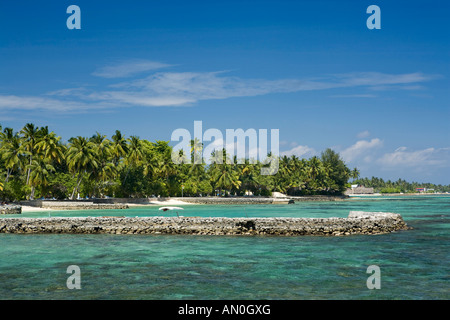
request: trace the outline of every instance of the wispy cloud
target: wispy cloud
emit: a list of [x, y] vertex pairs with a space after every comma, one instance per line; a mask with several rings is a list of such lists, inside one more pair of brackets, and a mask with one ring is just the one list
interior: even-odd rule
[[[97, 93], [92, 97], [104, 99], [111, 99], [129, 104], [139, 104], [145, 106], [169, 106], [191, 104], [202, 100], [225, 99], [229, 98], [257, 96], [275, 93], [285, 93], [365, 86], [378, 86], [382, 84], [397, 84], [427, 81], [433, 77], [417, 73], [396, 75], [377, 73], [356, 73], [336, 75], [327, 78], [315, 79], [280, 79], [276, 80], [260, 79], [246, 79], [238, 77], [228, 76], [222, 71], [217, 72], [159, 72], [140, 79], [118, 83], [110, 86], [111, 90]], [[366, 97], [376, 97], [371, 94], [357, 94], [351, 96]]]
[[373, 98], [377, 97], [376, 95], [372, 94], [348, 94], [344, 95], [333, 95], [330, 97], [335, 98]]
[[[231, 76], [225, 71], [199, 72], [167, 72], [155, 71], [172, 65], [159, 62], [135, 59], [106, 66], [98, 69], [92, 75], [105, 78], [116, 79], [130, 77], [104, 87], [99, 84], [75, 88], [63, 88], [38, 96], [0, 96], [0, 110], [17, 109], [29, 110], [34, 109], [67, 112], [82, 112], [86, 110], [94, 111], [98, 109], [136, 106], [155, 107], [190, 106], [200, 101], [257, 96], [278, 93], [289, 93], [307, 91], [315, 91], [342, 88], [353, 88], [404, 85], [417, 85], [435, 78], [421, 73], [391, 74], [372, 72], [359, 72], [329, 75], [318, 78], [290, 79], [253, 79]], [[351, 94], [346, 96], [376, 97], [370, 94]]]
[[390, 167], [422, 167], [431, 166], [446, 167], [450, 166], [450, 148], [436, 148], [432, 147], [424, 149], [418, 150], [410, 150], [406, 147], [400, 147], [393, 152], [384, 154], [378, 161], [382, 165]]
[[377, 168], [382, 171], [393, 171], [397, 173], [426, 172], [429, 174], [435, 173], [444, 168], [450, 168], [450, 147], [438, 148], [432, 147], [416, 150], [412, 150], [406, 147], [400, 147], [392, 151], [387, 151], [383, 149], [383, 141], [377, 138], [369, 140], [360, 140], [344, 150], [340, 151], [340, 154], [346, 163], [354, 165], [360, 169], [365, 170]]
[[109, 109], [113, 107], [117, 107], [117, 105], [110, 102], [105, 101], [93, 104], [74, 100], [67, 100], [36, 96], [30, 96], [0, 95], [0, 110], [40, 110], [53, 112], [72, 113], [88, 112], [90, 110], [95, 109]]
[[340, 153], [345, 162], [351, 162], [357, 159], [357, 158], [364, 157], [366, 161], [370, 159], [371, 152], [375, 149], [379, 148], [384, 144], [379, 138], [375, 138], [369, 141], [365, 140], [360, 140], [356, 142], [356, 143], [340, 152]]
[[375, 85], [377, 86], [372, 86], [371, 85], [370, 90], [375, 91], [392, 91], [396, 90], [396, 91], [400, 90], [411, 91], [416, 91], [425, 89], [426, 88], [422, 85]]
[[300, 158], [309, 158], [318, 155], [318, 153], [314, 148], [304, 145], [298, 145], [289, 150], [280, 153], [281, 156], [290, 156], [294, 155]]
[[159, 69], [164, 68], [171, 66], [171, 65], [159, 62], [152, 61], [139, 59], [135, 59], [126, 61], [107, 66], [102, 67], [93, 72], [92, 75], [105, 78], [120, 78], [132, 76], [140, 73]]
[[419, 83], [435, 79], [438, 75], [426, 75], [420, 72], [401, 74], [389, 74], [377, 72], [352, 72], [354, 73], [338, 74], [334, 75], [335, 82], [340, 83], [347, 86], [367, 86], [374, 87], [388, 85], [402, 85], [415, 83]]
[[366, 137], [370, 136], [370, 132], [367, 130], [360, 132], [357, 134], [357, 138], [363, 139], [364, 138], [368, 138]]

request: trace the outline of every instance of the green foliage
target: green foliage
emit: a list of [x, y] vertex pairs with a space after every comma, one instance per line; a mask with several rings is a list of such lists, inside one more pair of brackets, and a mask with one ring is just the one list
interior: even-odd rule
[[389, 193], [398, 193], [402, 192], [399, 188], [389, 187], [385, 187], [380, 190], [380, 193], [388, 194]]
[[[279, 165], [278, 172], [272, 175], [261, 175], [261, 168], [268, 166], [258, 161], [252, 162], [248, 159], [239, 162], [224, 150], [208, 156], [214, 159], [222, 158], [223, 163], [206, 164], [202, 156], [203, 145], [197, 140], [191, 141], [191, 154], [183, 155], [186, 159], [203, 160], [193, 165], [183, 164], [174, 164], [171, 159], [172, 149], [168, 141], [159, 141], [151, 142], [135, 136], [125, 137], [118, 129], [110, 138], [98, 132], [89, 138], [80, 136], [71, 138], [68, 143], [62, 143], [60, 137], [46, 127], [37, 127], [30, 123], [17, 133], [11, 128], [0, 129], [0, 179], [3, 183], [3, 189], [0, 194], [3, 198], [20, 200], [28, 198], [39, 197], [62, 199], [80, 197], [106, 197], [187, 196], [206, 196], [218, 193], [224, 195], [244, 195], [249, 191], [255, 195], [268, 196], [275, 192], [282, 192], [291, 195], [340, 194], [348, 187], [349, 179], [368, 187], [391, 188], [404, 192], [419, 187], [433, 188], [428, 185], [408, 184], [401, 180], [395, 183], [376, 180], [358, 179], [360, 173], [357, 168], [350, 170], [337, 153], [330, 149], [325, 150], [320, 157], [315, 156], [309, 159], [301, 159], [295, 156], [283, 156], [276, 159]], [[434, 188], [445, 192], [446, 188]]]
[[57, 172], [49, 176], [48, 198], [54, 198], [60, 200], [69, 198], [73, 189], [76, 185], [76, 178], [72, 174], [61, 172]]
[[30, 187], [25, 185], [20, 179], [12, 179], [5, 183], [4, 184], [3, 189], [4, 190], [0, 191], [1, 199], [5, 201], [18, 201], [25, 200], [27, 195], [30, 191]]
[[323, 165], [326, 169], [326, 173], [328, 180], [329, 191], [333, 193], [342, 193], [346, 188], [346, 184], [350, 177], [350, 172], [344, 162], [340, 157], [339, 154], [328, 148], [321, 154], [321, 158]]
[[365, 185], [363, 186], [367, 187], [373, 187], [375, 192], [382, 192], [382, 190], [391, 189], [399, 190], [396, 192], [411, 193], [416, 193], [418, 188], [434, 189], [437, 192], [450, 192], [450, 185], [439, 185], [428, 183], [408, 182], [402, 179], [395, 181], [388, 180], [386, 181], [381, 178], [374, 177], [369, 178], [361, 178], [354, 181], [355, 184]]
[[131, 168], [125, 172], [122, 172], [120, 177], [122, 182], [121, 187], [121, 196], [126, 197], [144, 197], [149, 194], [150, 188], [149, 180], [145, 178], [144, 171], [142, 166], [134, 168]]
[[209, 181], [207, 180], [203, 180], [199, 182], [198, 181], [197, 190], [197, 194], [203, 195], [207, 195], [212, 194], [213, 190], [213, 189]]

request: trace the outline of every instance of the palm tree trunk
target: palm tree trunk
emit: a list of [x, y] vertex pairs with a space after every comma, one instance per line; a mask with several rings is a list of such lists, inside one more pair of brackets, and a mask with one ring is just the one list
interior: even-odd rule
[[[28, 186], [30, 177], [31, 169], [31, 168], [28, 168], [27, 171], [27, 178], [26, 183]], [[31, 154], [30, 159], [29, 165], [31, 166], [32, 164], [32, 156]]]
[[35, 186], [31, 186], [30, 200], [34, 200], [35, 188]]
[[70, 200], [73, 200], [75, 194], [78, 190], [81, 183], [82, 177], [82, 176], [81, 172], [80, 172], [77, 179], [77, 184], [73, 191], [72, 196], [71, 194]]
[[130, 171], [130, 169], [128, 166], [126, 174], [123, 180], [122, 185], [124, 185]]

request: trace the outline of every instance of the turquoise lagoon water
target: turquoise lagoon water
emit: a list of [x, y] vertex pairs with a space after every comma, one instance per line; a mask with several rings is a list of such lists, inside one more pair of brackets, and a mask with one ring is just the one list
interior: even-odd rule
[[[272, 299], [450, 299], [449, 239], [450, 196], [424, 196], [419, 197], [392, 197], [351, 199], [341, 202], [301, 202], [291, 205], [260, 205], [234, 206], [185, 205], [179, 214], [186, 216], [263, 217], [346, 217], [351, 210], [397, 212], [415, 229], [382, 235], [360, 235], [340, 237], [303, 236], [299, 237], [236, 236], [133, 235], [0, 234], [0, 299]], [[86, 211], [52, 211], [50, 216], [159, 216], [163, 213], [156, 207], [137, 207], [124, 210]], [[81, 271], [81, 290], [69, 290], [65, 283], [69, 276], [66, 272], [68, 265], [78, 265]], [[368, 265], [379, 265], [381, 273], [381, 289], [368, 290], [366, 282], [370, 274], [366, 273]], [[22, 213], [23, 217], [48, 217], [50, 212]]]

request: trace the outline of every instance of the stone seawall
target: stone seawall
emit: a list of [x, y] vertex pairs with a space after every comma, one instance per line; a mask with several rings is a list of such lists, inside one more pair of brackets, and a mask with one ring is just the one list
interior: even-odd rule
[[57, 217], [45, 218], [8, 218], [0, 219], [0, 233], [61, 233], [84, 234], [183, 234], [206, 235], [265, 235], [288, 236], [313, 235], [328, 236], [336, 236], [358, 234], [380, 234], [409, 229], [400, 214], [388, 213], [350, 212], [348, 218], [233, 218], [213, 217], [207, 218], [197, 217], [81, 217], [61, 218]]
[[130, 207], [125, 203], [98, 203], [94, 201], [81, 200], [73, 201], [68, 201], [46, 200], [29, 200], [27, 201], [21, 201], [20, 204], [35, 207], [47, 209], [58, 210], [85, 210], [108, 209], [126, 209]]
[[262, 204], [285, 204], [298, 202], [305, 201], [342, 201], [349, 198], [348, 196], [288, 196], [279, 198], [273, 197], [173, 197], [169, 199], [182, 201], [187, 203], [196, 204], [219, 205], [223, 204], [226, 205], [239, 205]]
[[187, 203], [194, 204], [219, 205], [223, 204], [226, 205], [239, 205], [260, 204], [287, 204], [290, 199], [283, 199], [259, 197], [251, 198], [253, 197], [228, 197], [224, 198], [218, 197], [186, 197], [182, 198], [178, 197], [179, 198], [171, 198], [173, 199], [182, 201]]
[[58, 204], [51, 205], [47, 205], [40, 207], [43, 208], [55, 210], [96, 210], [117, 209], [127, 209], [130, 207], [126, 204], [105, 204], [87, 203], [83, 203], [69, 204], [66, 203], [58, 205]]
[[21, 214], [22, 212], [22, 207], [19, 205], [0, 205], [0, 214]]
[[131, 205], [163, 205], [164, 201], [171, 200], [181, 201], [185, 203], [193, 204], [218, 205], [241, 205], [264, 204], [288, 204], [303, 201], [342, 201], [349, 196], [306, 196], [298, 197], [290, 196], [281, 198], [271, 197], [179, 197], [157, 198], [106, 198], [74, 200], [28, 200], [19, 202], [22, 205], [57, 210], [81, 210], [104, 209], [127, 209]]

